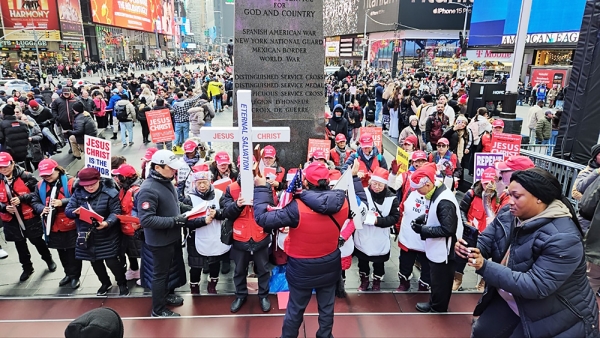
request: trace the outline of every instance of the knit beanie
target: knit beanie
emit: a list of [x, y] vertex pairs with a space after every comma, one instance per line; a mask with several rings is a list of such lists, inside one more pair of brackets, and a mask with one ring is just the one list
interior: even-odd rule
[[557, 179], [545, 170], [540, 168], [535, 167], [530, 169], [518, 171], [514, 172], [511, 177], [511, 182], [514, 181], [520, 184], [521, 186], [535, 197], [540, 200], [545, 204], [549, 204], [557, 199], [561, 199], [562, 195], [562, 191], [561, 186]]
[[85, 313], [71, 322], [65, 330], [65, 338], [77, 338], [81, 337], [90, 338], [122, 338], [124, 335], [124, 329], [122, 320], [118, 313], [114, 310], [110, 308], [97, 308]]
[[15, 115], [15, 109], [14, 105], [10, 104], [6, 104], [2, 109], [2, 113], [4, 116], [8, 116]]
[[73, 106], [73, 110], [79, 113], [83, 113], [84, 109], [84, 107], [82, 103], [78, 101]]

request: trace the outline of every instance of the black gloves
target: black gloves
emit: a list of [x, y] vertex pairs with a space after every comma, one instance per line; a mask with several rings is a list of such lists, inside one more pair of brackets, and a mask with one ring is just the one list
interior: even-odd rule
[[425, 225], [426, 221], [426, 214], [423, 214], [411, 222], [411, 227], [415, 233], [421, 234], [422, 228]]
[[344, 245], [346, 241], [343, 237], [339, 237], [338, 240], [338, 248], [340, 248]]
[[186, 226], [187, 220], [187, 216], [183, 215], [180, 215], [173, 217], [175, 227], [182, 227]]
[[192, 206], [180, 202], [179, 205], [181, 214], [192, 210], [193, 209]]

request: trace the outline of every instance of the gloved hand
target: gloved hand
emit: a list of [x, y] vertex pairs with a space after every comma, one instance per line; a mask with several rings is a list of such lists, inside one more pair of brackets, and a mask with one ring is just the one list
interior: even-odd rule
[[397, 159], [393, 159], [391, 165], [391, 172], [394, 176], [395, 175], [397, 174], [399, 169], [399, 165], [396, 160]]
[[416, 220], [411, 222], [411, 227], [415, 233], [420, 234], [421, 234], [422, 230], [423, 224], [417, 223]]
[[343, 237], [339, 237], [338, 240], [338, 248], [342, 247], [345, 243], [346, 241]]
[[175, 227], [182, 227], [186, 225], [187, 221], [187, 216], [183, 215], [180, 215], [173, 217]]

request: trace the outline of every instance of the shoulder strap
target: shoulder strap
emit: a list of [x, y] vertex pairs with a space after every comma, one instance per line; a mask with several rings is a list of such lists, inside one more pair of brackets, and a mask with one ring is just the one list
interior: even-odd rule
[[46, 203], [46, 194], [47, 184], [45, 180], [42, 180], [40, 183], [38, 190], [40, 195], [41, 202], [44, 204]]
[[[70, 193], [68, 183], [68, 179], [66, 175], [61, 175], [61, 182], [63, 189], [65, 198], [70, 198]], [[44, 191], [45, 193], [45, 188]]]
[[341, 232], [341, 227], [339, 223], [337, 221], [332, 215], [328, 215], [329, 217], [334, 223], [340, 232]]

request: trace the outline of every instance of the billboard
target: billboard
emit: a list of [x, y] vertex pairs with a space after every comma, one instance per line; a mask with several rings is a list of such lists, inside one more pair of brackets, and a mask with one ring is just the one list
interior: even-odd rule
[[394, 31], [398, 21], [398, 7], [401, 0], [374, 1], [372, 0], [323, 0], [323, 6], [324, 36], [334, 36], [360, 34], [364, 32], [365, 22], [365, 13], [367, 16], [367, 33], [385, 31]]
[[[0, 7], [6, 40], [36, 40], [36, 36], [39, 40], [50, 41], [61, 41], [56, 4], [55, 0], [40, 0], [36, 1], [22, 0], [0, 0]], [[19, 32], [23, 29], [28, 29], [27, 31]]]
[[58, 8], [58, 12], [60, 20], [60, 27], [62, 35], [62, 40], [66, 42], [80, 42], [84, 41], [83, 28], [81, 14], [81, 9], [79, 0], [57, 0]]
[[[527, 44], [540, 46], [559, 45], [568, 45], [575, 46], [578, 40], [586, 0], [572, 0], [566, 3], [562, 0], [533, 0], [528, 28]], [[469, 35], [469, 47], [495, 46], [513, 46], [520, 17], [521, 0], [478, 0], [474, 5], [471, 20], [471, 27]]]
[[173, 0], [91, 0], [92, 17], [93, 23], [149, 32], [156, 32], [164, 34], [172, 35], [174, 30], [174, 7]]
[[451, 30], [462, 30], [464, 26], [465, 14], [467, 15], [467, 31], [469, 28], [470, 15], [471, 10], [463, 6], [469, 6], [473, 4], [473, 0], [458, 1], [445, 3], [446, 2], [423, 0], [400, 0], [399, 13], [399, 19], [400, 25], [399, 29], [403, 30], [412, 29]]

